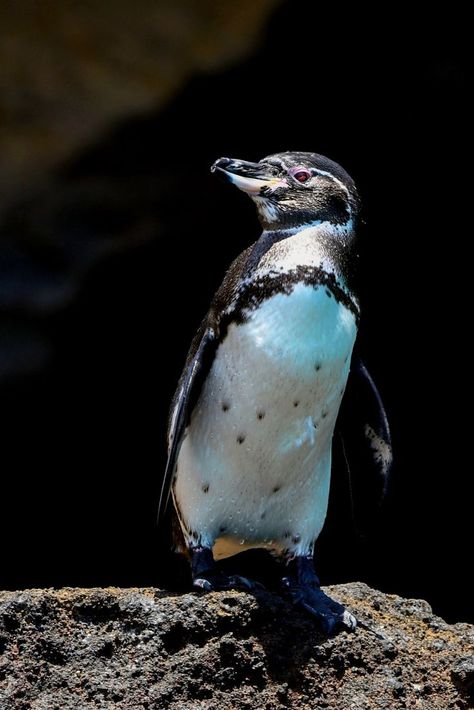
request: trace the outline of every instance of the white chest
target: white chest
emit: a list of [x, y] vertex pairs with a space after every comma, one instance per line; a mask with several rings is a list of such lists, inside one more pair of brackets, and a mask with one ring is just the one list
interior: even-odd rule
[[219, 537], [229, 537], [252, 544], [283, 540], [289, 530], [295, 539], [306, 541], [317, 537], [324, 521], [329, 487], [331, 441], [335, 422], [348, 374], [356, 331], [355, 316], [322, 286], [297, 284], [291, 293], [273, 295], [251, 314], [243, 325], [231, 325], [224, 341], [220, 346], [196, 407], [179, 455], [175, 495], [183, 521], [188, 529], [204, 531], [212, 543]]

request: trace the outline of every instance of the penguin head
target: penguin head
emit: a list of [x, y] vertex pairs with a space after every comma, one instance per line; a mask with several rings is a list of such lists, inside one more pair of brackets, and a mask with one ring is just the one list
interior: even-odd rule
[[221, 158], [214, 163], [211, 169], [220, 173], [233, 184], [251, 197], [256, 205], [261, 224], [267, 230], [289, 229], [311, 224], [325, 222], [338, 226], [354, 223], [358, 214], [359, 202], [354, 182], [345, 170], [335, 162], [319, 154], [306, 152], [285, 152], [269, 155], [257, 163], [227, 158]]

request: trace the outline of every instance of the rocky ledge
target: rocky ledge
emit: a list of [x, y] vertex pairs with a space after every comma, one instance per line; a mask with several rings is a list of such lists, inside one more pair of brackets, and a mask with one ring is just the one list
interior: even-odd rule
[[90, 708], [136, 710], [219, 708], [219, 710], [247, 708], [346, 709], [421, 708], [430, 710], [473, 707], [474, 685], [474, 628], [466, 624], [449, 625], [435, 616], [425, 601], [403, 599], [376, 591], [357, 583], [328, 588], [328, 592], [346, 604], [364, 624], [355, 632], [324, 638], [309, 618], [294, 610], [280, 598], [265, 591], [254, 595], [231, 591], [201, 596], [193, 593], [178, 595], [156, 589], [82, 589], [36, 590], [0, 593], [0, 710], [86, 710]]

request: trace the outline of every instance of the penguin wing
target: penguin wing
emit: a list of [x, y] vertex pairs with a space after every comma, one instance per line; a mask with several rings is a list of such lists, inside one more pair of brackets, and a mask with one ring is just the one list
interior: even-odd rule
[[365, 365], [358, 355], [354, 355], [345, 395], [338, 420], [338, 437], [342, 455], [343, 464], [350, 476], [351, 504], [357, 527], [360, 519], [366, 529], [370, 525], [370, 521], [375, 521], [377, 513], [386, 494], [393, 460], [391, 435], [388, 419], [381, 396], [373, 379]]
[[162, 521], [168, 505], [178, 456], [183, 436], [200, 393], [205, 378], [212, 364], [221, 334], [222, 318], [223, 314], [226, 309], [231, 312], [231, 305], [238, 290], [239, 281], [254, 247], [252, 244], [233, 261], [220, 287], [215, 295], [209, 312], [200, 327], [191, 345], [183, 372], [180, 379], [171, 407], [168, 429], [168, 457], [162, 485], [158, 510], [158, 522]]
[[168, 506], [175, 469], [184, 433], [193, 409], [201, 390], [202, 384], [212, 362], [217, 345], [218, 339], [213, 328], [204, 321], [194, 339], [172, 403], [168, 428], [168, 457], [162, 484], [158, 509], [158, 523], [162, 520]]

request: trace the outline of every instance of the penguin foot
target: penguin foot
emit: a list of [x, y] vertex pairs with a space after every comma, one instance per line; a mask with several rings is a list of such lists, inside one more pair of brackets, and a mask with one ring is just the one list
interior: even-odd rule
[[210, 548], [194, 548], [191, 553], [192, 580], [193, 586], [196, 590], [208, 592], [212, 591], [236, 589], [243, 591], [251, 591], [263, 587], [258, 583], [252, 581], [245, 577], [237, 575], [227, 575], [218, 570]]
[[283, 588], [285, 592], [291, 599], [295, 605], [303, 609], [316, 618], [322, 630], [329, 635], [338, 629], [354, 630], [358, 624], [356, 618], [346, 610], [344, 606], [332, 599], [321, 590], [319, 580], [314, 570], [312, 556], [304, 556], [295, 558], [287, 564], [287, 574], [282, 579]]
[[301, 588], [297, 585], [290, 585], [286, 588], [294, 604], [302, 608], [316, 618], [321, 628], [328, 636], [339, 628], [344, 628], [351, 631], [355, 629], [357, 625], [357, 621], [355, 617], [347, 611], [343, 605], [333, 600], [329, 597], [320, 589]]

